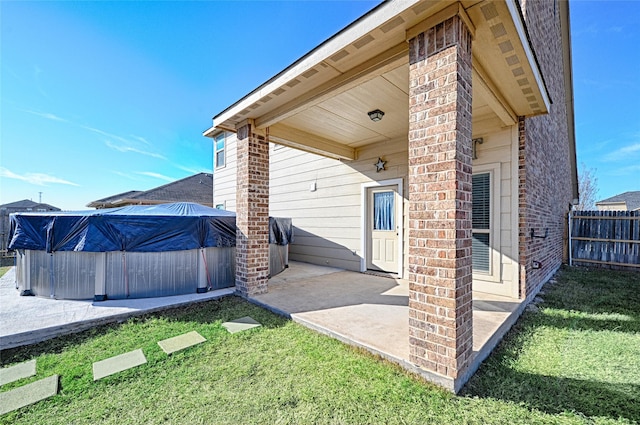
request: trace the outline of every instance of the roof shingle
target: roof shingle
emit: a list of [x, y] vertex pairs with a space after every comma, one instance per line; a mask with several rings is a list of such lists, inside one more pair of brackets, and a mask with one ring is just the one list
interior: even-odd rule
[[626, 202], [627, 210], [632, 211], [640, 209], [640, 191], [628, 191], [621, 194], [616, 195], [612, 197], [596, 202], [596, 205], [601, 204]]
[[131, 191], [122, 193], [91, 202], [86, 206], [97, 208], [107, 208], [127, 205], [152, 204], [182, 202], [192, 202], [207, 206], [213, 206], [213, 175], [209, 173], [200, 173], [145, 191]]

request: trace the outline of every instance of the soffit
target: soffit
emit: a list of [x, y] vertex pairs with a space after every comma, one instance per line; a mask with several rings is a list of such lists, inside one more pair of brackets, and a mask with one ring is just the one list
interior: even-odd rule
[[514, 2], [484, 1], [465, 9], [476, 27], [475, 38], [473, 42], [473, 58], [474, 66], [484, 70], [493, 84], [499, 84], [499, 94], [503, 96], [513, 111], [520, 116], [531, 116], [547, 113], [550, 105], [542, 77], [538, 68], [535, 56], [529, 45], [526, 32], [522, 24], [519, 11]]
[[[358, 148], [369, 144], [407, 137], [409, 120], [408, 96], [409, 78], [408, 65], [403, 65], [356, 87], [302, 111], [278, 123], [291, 128], [296, 128], [352, 148]], [[474, 123], [498, 117], [488, 104], [481, 90], [474, 93], [472, 105]], [[381, 108], [385, 114], [382, 120], [378, 122], [371, 121], [366, 112]], [[278, 135], [277, 126], [274, 134]]]
[[[425, 19], [451, 3], [440, 1], [406, 0], [385, 2], [318, 47], [275, 77], [215, 117], [213, 126], [234, 131], [236, 125], [249, 118], [255, 119], [300, 98], [307, 100], [304, 95], [314, 91], [316, 97], [328, 94], [336, 87], [331, 82], [343, 76], [336, 84], [342, 86], [367, 74], [371, 68], [376, 68], [375, 64], [366, 65], [368, 60], [378, 57], [381, 62], [389, 57], [378, 56], [396, 47], [395, 53], [403, 53], [408, 51], [405, 35], [406, 29]], [[408, 63], [408, 53], [404, 59], [404, 63]]]
[[[236, 126], [250, 119], [258, 130], [269, 128], [275, 142], [298, 146], [305, 145], [304, 138], [314, 139], [312, 151], [334, 157], [354, 159], [356, 148], [368, 144], [407, 136], [409, 116], [408, 112], [409, 64], [407, 30], [452, 4], [446, 1], [405, 1], [384, 3], [271, 80], [214, 118], [214, 126], [204, 134], [210, 135], [221, 129], [235, 131]], [[518, 115], [530, 116], [546, 112], [546, 95], [531, 54], [523, 44], [524, 33], [518, 29], [519, 16], [508, 6], [508, 2], [468, 1], [462, 3], [476, 29], [473, 43], [473, 118], [474, 122], [497, 116], [504, 125], [512, 125]], [[372, 123], [366, 114], [373, 109], [381, 109], [386, 113], [382, 121]], [[324, 153], [322, 144], [332, 145]], [[289, 140], [295, 134], [298, 140]]]
[[[402, 66], [395, 69], [317, 104], [283, 121], [287, 125], [298, 128], [303, 127], [313, 133], [352, 147], [356, 147], [371, 143], [392, 139], [407, 133], [409, 116], [408, 105], [408, 71], [407, 66]], [[381, 108], [386, 114], [380, 122], [372, 122], [366, 112]]]

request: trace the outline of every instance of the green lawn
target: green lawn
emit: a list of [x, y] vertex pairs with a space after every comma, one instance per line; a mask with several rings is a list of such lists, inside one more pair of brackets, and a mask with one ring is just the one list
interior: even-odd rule
[[4, 267], [0, 267], [0, 277], [1, 277], [13, 266], [2, 266]]
[[[640, 273], [592, 272], [577, 269], [564, 271], [556, 284], [547, 288], [539, 312], [527, 312], [458, 397], [420, 380], [397, 367], [300, 326], [235, 297], [171, 311], [54, 340], [34, 346], [0, 353], [3, 366], [37, 357], [37, 377], [4, 386], [2, 391], [55, 374], [61, 375], [60, 395], [0, 417], [0, 424], [132, 424], [293, 423], [396, 423], [435, 424], [634, 423], [640, 421]], [[138, 348], [143, 350], [149, 363], [93, 383], [91, 362]], [[156, 342], [195, 329], [208, 341], [167, 357]], [[221, 322], [249, 315], [265, 326], [231, 335], [221, 326]]]

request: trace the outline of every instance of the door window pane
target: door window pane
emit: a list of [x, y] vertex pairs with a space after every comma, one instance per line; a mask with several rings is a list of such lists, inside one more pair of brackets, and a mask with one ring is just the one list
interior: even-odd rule
[[374, 221], [373, 226], [374, 230], [386, 230], [388, 231], [395, 230], [394, 197], [394, 191], [388, 192], [377, 192], [373, 194], [374, 212]]

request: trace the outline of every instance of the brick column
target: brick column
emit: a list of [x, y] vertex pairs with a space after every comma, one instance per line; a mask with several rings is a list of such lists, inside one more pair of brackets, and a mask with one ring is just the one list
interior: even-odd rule
[[457, 14], [410, 39], [410, 80], [409, 167], [409, 303], [410, 361], [422, 368], [441, 375], [455, 386], [458, 378], [465, 372], [472, 358], [472, 264], [471, 260], [472, 164], [471, 122], [472, 100], [471, 35], [463, 20]]
[[269, 268], [269, 143], [264, 137], [255, 133], [251, 123], [247, 123], [237, 129], [237, 182], [236, 205], [236, 275], [235, 280], [236, 292], [244, 297], [250, 297], [267, 292], [267, 285]]

